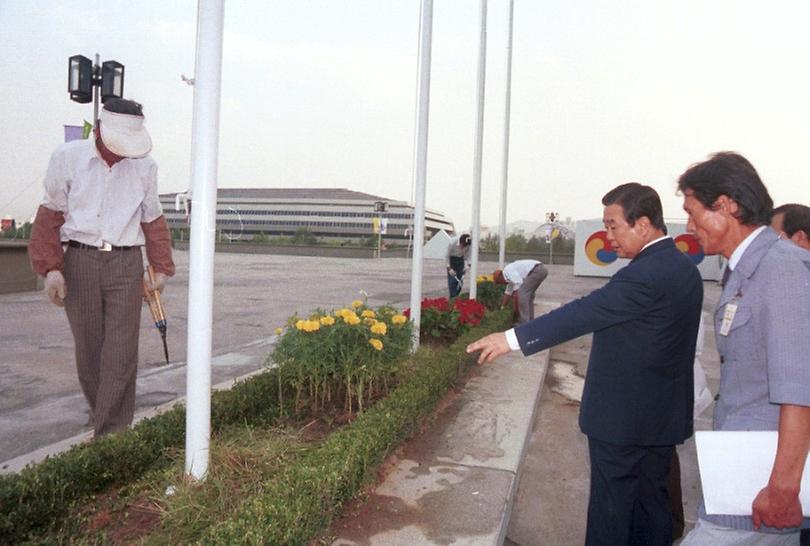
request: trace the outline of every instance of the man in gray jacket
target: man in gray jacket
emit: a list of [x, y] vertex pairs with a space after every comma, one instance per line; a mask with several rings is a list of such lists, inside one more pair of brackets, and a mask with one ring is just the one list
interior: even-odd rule
[[810, 337], [806, 333], [810, 327], [810, 253], [778, 237], [768, 225], [773, 206], [772, 200], [753, 166], [738, 153], [721, 152], [689, 168], [679, 179], [678, 186], [684, 197], [684, 209], [689, 217], [687, 228], [698, 240], [707, 255], [720, 254], [729, 260], [730, 273], [715, 312], [715, 334], [721, 365], [720, 387], [714, 417], [713, 430], [778, 430], [778, 445], [769, 480], [752, 502], [752, 516], [707, 515], [701, 504], [696, 525], [683, 541], [683, 545], [783, 544], [799, 545], [799, 527], [810, 527], [810, 520], [802, 518], [802, 508], [798, 497], [801, 479], [810, 446]]

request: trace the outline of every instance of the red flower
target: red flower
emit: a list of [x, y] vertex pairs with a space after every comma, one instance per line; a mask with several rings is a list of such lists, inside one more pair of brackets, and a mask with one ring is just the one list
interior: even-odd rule
[[421, 305], [421, 309], [427, 309], [434, 308], [440, 311], [445, 312], [449, 311], [450, 307], [448, 299], [444, 297], [432, 299], [428, 298], [424, 298]]
[[453, 306], [454, 309], [459, 312], [459, 323], [463, 324], [478, 325], [483, 318], [485, 311], [485, 306], [476, 300], [462, 299], [455, 299]]

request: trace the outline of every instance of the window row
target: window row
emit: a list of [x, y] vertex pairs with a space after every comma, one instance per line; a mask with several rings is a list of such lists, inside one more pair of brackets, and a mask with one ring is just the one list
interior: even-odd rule
[[[222, 219], [217, 221], [217, 225], [268, 225], [285, 226], [308, 227], [314, 226], [321, 227], [329, 227], [352, 228], [371, 229], [372, 223], [350, 222], [307, 221], [256, 220], [246, 220], [232, 219]], [[399, 229], [404, 230], [408, 228], [409, 224], [392, 223], [388, 223], [388, 229]]]
[[[216, 214], [225, 215], [241, 215], [284, 216], [309, 216], [332, 217], [346, 217], [373, 218], [379, 216], [377, 213], [371, 212], [328, 211], [306, 210], [282, 210], [260, 209], [247, 209], [241, 210], [230, 208], [228, 209], [218, 209]], [[390, 218], [410, 218], [414, 215], [405, 213], [385, 213], [383, 217]]]

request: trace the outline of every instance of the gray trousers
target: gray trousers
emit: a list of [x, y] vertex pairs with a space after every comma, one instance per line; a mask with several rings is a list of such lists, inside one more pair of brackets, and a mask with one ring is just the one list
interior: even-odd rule
[[534, 312], [535, 294], [538, 288], [548, 275], [548, 271], [541, 262], [532, 269], [518, 289], [517, 291], [519, 311], [519, 318], [517, 323], [521, 324], [532, 320], [535, 316]]
[[133, 420], [138, 357], [138, 344], [143, 291], [143, 261], [140, 248], [103, 252], [98, 250], [69, 247], [65, 255], [64, 270], [67, 292], [65, 300], [65, 309], [74, 339], [76, 364], [80, 384], [89, 405], [96, 437], [127, 427]]

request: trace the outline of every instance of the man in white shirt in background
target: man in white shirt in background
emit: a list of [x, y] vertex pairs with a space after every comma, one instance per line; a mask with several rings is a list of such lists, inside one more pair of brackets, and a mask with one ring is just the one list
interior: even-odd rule
[[506, 265], [503, 270], [496, 270], [493, 275], [494, 283], [507, 285], [501, 307], [505, 307], [511, 299], [515, 312], [518, 316], [517, 323], [521, 324], [534, 319], [534, 305], [536, 291], [548, 275], [548, 271], [540, 261], [528, 259], [526, 260], [519, 260]]
[[470, 258], [470, 235], [466, 234], [462, 234], [452, 239], [447, 248], [446, 255], [448, 289], [450, 298], [456, 297], [460, 294], [463, 283], [463, 276], [466, 270], [466, 265]]

